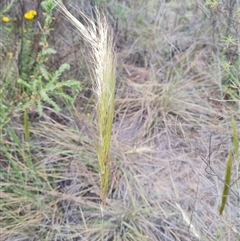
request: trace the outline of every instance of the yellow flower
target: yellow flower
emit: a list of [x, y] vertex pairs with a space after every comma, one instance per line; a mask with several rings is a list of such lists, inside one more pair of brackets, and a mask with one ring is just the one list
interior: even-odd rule
[[28, 20], [30, 20], [34, 18], [37, 14], [38, 13], [34, 10], [30, 10], [24, 14], [24, 18]]
[[4, 16], [2, 18], [3, 23], [4, 22], [9, 22], [10, 19], [8, 18], [10, 17]]
[[13, 52], [8, 52], [7, 55], [8, 57], [12, 58], [13, 54]]

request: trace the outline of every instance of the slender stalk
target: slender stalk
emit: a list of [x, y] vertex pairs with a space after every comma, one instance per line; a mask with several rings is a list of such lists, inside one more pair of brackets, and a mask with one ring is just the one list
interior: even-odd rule
[[234, 153], [230, 152], [227, 159], [227, 165], [225, 173], [225, 180], [224, 187], [222, 195], [222, 199], [219, 211], [220, 215], [222, 215], [224, 209], [227, 201], [227, 198], [228, 196], [231, 183], [231, 172], [232, 168], [233, 154]]
[[24, 110], [24, 131], [25, 139], [28, 143], [30, 134], [29, 130], [29, 126], [28, 113], [28, 112], [26, 108]]

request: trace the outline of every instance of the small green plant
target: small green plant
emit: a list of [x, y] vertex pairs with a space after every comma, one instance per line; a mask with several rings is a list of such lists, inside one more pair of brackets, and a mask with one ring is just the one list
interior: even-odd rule
[[[34, 20], [37, 15], [37, 11], [34, 10], [30, 10], [24, 13], [23, 19], [24, 19], [21, 33], [22, 35], [21, 49], [19, 53], [19, 69], [18, 71], [19, 75], [16, 81], [11, 81], [17, 76], [11, 74], [13, 69], [9, 67], [9, 73], [2, 77], [3, 87], [0, 93], [3, 98], [1, 104], [2, 108], [1, 119], [1, 129], [8, 122], [10, 113], [17, 111], [23, 111], [24, 128], [25, 140], [28, 141], [30, 135], [28, 119], [28, 112], [36, 106], [40, 115], [43, 113], [43, 106], [45, 102], [52, 106], [56, 111], [60, 111], [60, 107], [54, 99], [59, 96], [73, 105], [74, 98], [64, 92], [64, 88], [73, 88], [78, 91], [81, 91], [80, 83], [74, 80], [60, 81], [60, 78], [63, 72], [70, 69], [70, 65], [65, 63], [60, 66], [53, 74], [48, 69], [48, 61], [51, 55], [57, 52], [48, 45], [48, 38], [51, 33], [51, 27], [54, 11], [57, 5], [51, 0], [47, 0], [40, 3], [44, 11], [44, 21], [39, 46], [40, 47], [38, 52], [33, 52], [34, 28]], [[6, 97], [8, 93], [10, 85], [12, 90], [11, 96], [17, 100], [12, 103], [7, 101]], [[11, 57], [8, 62], [9, 65], [13, 64]], [[3, 21], [8, 22], [7, 17], [3, 17]], [[8, 29], [11, 35], [11, 28]], [[6, 46], [6, 48], [10, 48], [12, 46]], [[15, 88], [11, 85], [15, 83]], [[12, 32], [12, 36], [16, 33]]]
[[75, 99], [61, 91], [63, 87], [72, 87], [81, 90], [80, 85], [78, 81], [70, 80], [59, 82], [59, 78], [64, 71], [70, 69], [70, 66], [67, 64], [62, 64], [59, 68], [52, 76], [42, 65], [40, 68], [40, 75], [34, 78], [34, 79], [30, 85], [26, 80], [18, 79], [18, 83], [24, 86], [28, 94], [21, 104], [23, 109], [28, 109], [36, 105], [37, 105], [39, 114], [42, 115], [43, 111], [43, 101], [53, 106], [56, 111], [60, 111], [60, 106], [49, 96], [60, 96], [67, 100], [73, 105], [74, 100]]
[[205, 5], [211, 7], [209, 8], [214, 8], [218, 6], [220, 1], [216, 0], [206, 0]]
[[114, 7], [114, 16], [118, 19], [123, 19], [125, 20], [127, 15], [130, 13], [130, 9], [125, 6], [123, 8], [123, 6], [119, 4], [115, 4]]

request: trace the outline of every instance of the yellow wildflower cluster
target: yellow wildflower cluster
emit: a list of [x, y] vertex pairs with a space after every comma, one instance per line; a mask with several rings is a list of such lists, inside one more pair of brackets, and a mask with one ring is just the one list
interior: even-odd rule
[[10, 21], [9, 17], [5, 16], [3, 16], [2, 19], [3, 22], [9, 22]]
[[34, 10], [30, 10], [24, 14], [24, 18], [28, 20], [30, 20], [34, 18], [37, 14], [38, 13]]

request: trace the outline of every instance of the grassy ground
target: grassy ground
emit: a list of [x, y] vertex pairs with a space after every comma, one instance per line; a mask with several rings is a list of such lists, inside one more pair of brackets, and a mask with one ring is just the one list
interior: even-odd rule
[[[10, 22], [1, 20], [0, 37], [1, 50], [0, 55], [1, 140], [0, 159], [0, 240], [13, 241], [44, 240], [48, 241], [117, 240], [164, 240], [211, 240], [240, 240], [240, 214], [239, 155], [235, 155], [233, 160], [229, 195], [223, 215], [218, 214], [222, 196], [227, 156], [232, 152], [237, 153], [234, 145], [232, 116], [239, 136], [240, 125], [239, 44], [238, 1], [232, 1], [226, 6], [220, 3], [216, 6], [210, 2], [207, 6], [204, 1], [92, 1], [102, 7], [114, 32], [117, 67], [115, 106], [111, 141], [109, 186], [105, 207], [101, 205], [100, 173], [97, 156], [98, 129], [97, 118], [97, 99], [93, 91], [89, 53], [83, 39], [57, 9], [44, 10], [39, 3], [52, 1], [1, 1], [0, 6], [1, 16], [9, 16]], [[76, 9], [80, 9], [89, 16], [94, 18], [90, 1], [64, 1], [71, 12], [81, 21], [82, 17]], [[22, 16], [32, 8], [38, 14], [29, 20]], [[71, 67], [69, 71], [68, 66], [59, 67], [67, 62]], [[54, 54], [48, 47], [57, 50]]]

